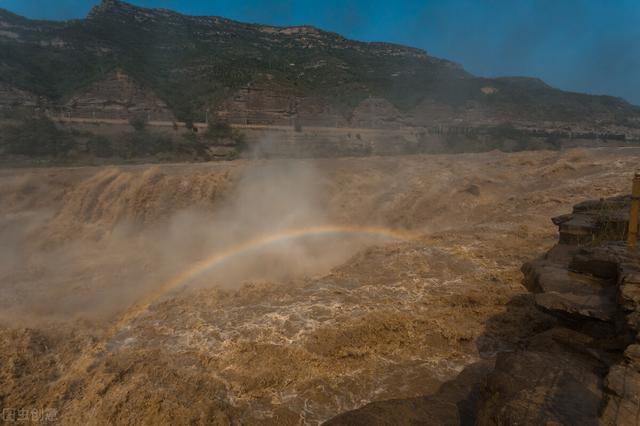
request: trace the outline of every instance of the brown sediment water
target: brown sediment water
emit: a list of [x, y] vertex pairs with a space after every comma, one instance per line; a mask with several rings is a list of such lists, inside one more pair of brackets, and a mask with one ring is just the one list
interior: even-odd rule
[[[239, 161], [226, 163], [141, 166], [0, 170], [0, 320], [0, 396], [4, 408], [56, 408], [60, 423], [179, 423], [316, 424], [340, 412], [378, 399], [411, 397], [435, 392], [439, 385], [479, 358], [510, 347], [548, 319], [534, 310], [520, 281], [520, 265], [554, 243], [556, 230], [547, 218], [563, 213], [579, 200], [625, 193], [639, 155], [635, 150], [578, 150], [571, 151], [299, 160]], [[488, 320], [508, 311], [498, 322]]]

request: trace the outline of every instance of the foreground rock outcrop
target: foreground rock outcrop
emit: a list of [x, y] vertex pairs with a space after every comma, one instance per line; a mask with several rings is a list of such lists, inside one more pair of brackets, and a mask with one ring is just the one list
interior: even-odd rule
[[[487, 360], [470, 366], [454, 380], [444, 384], [437, 394], [408, 400], [374, 402], [352, 412], [343, 414], [331, 420], [328, 424], [450, 424], [503, 425], [640, 425], [640, 345], [638, 339], [640, 328], [640, 251], [629, 249], [624, 243], [631, 197], [623, 196], [576, 204], [572, 213], [552, 219], [559, 228], [559, 242], [543, 256], [523, 265], [524, 284], [533, 295], [536, 308], [553, 318], [550, 326], [527, 339], [517, 349], [500, 352], [495, 356], [493, 368], [486, 369]], [[466, 393], [455, 393], [450, 390], [460, 387], [463, 382]]]
[[604, 200], [583, 202], [575, 206], [572, 214], [554, 218], [554, 223], [559, 226], [559, 243], [542, 257], [523, 266], [524, 284], [535, 296], [535, 304], [539, 309], [556, 317], [558, 321], [556, 326], [534, 337], [523, 350], [498, 354], [495, 371], [488, 376], [477, 414], [477, 425], [511, 424], [574, 424], [639, 425], [640, 406], [637, 391], [640, 384], [637, 360], [638, 317], [640, 256], [636, 250], [628, 249], [624, 243], [631, 197], [617, 197]]

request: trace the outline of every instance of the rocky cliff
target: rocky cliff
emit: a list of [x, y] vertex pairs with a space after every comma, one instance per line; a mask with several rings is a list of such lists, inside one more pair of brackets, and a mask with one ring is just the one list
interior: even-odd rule
[[551, 318], [549, 325], [522, 342], [516, 350], [504, 351], [468, 367], [455, 379], [443, 385], [436, 394], [405, 400], [393, 400], [371, 403], [357, 410], [340, 415], [326, 423], [333, 425], [441, 424], [445, 425], [474, 424], [481, 426], [508, 425], [593, 425], [620, 426], [640, 424], [640, 293], [640, 251], [628, 249], [624, 243], [631, 197], [624, 196], [580, 203], [574, 207], [573, 213], [552, 219], [559, 228], [559, 242], [541, 257], [523, 265], [524, 284], [534, 296], [534, 302], [538, 309]]
[[[46, 99], [51, 103], [70, 106], [73, 112], [83, 115], [88, 111], [108, 117], [114, 105], [118, 111], [160, 111], [159, 118], [171, 113], [181, 120], [203, 121], [207, 113], [214, 113], [232, 123], [287, 124], [294, 120], [304, 126], [395, 128], [406, 126], [458, 125], [486, 125], [507, 122], [556, 128], [594, 127], [599, 129], [614, 126], [640, 128], [640, 109], [618, 98], [563, 92], [532, 78], [477, 78], [450, 61], [432, 57], [423, 50], [391, 44], [352, 41], [337, 34], [306, 26], [285, 28], [237, 22], [219, 17], [186, 16], [164, 9], [146, 9], [115, 0], [103, 0], [85, 19], [62, 22], [33, 21], [0, 9], [0, 54], [2, 61], [0, 80], [2, 84]], [[111, 85], [114, 70], [120, 70], [154, 96], [131, 108], [116, 100], [129, 99], [126, 92], [108, 97], [94, 96], [97, 86]]]
[[148, 119], [167, 121], [174, 121], [175, 117], [165, 102], [159, 99], [152, 90], [144, 87], [120, 70], [115, 70], [100, 81], [96, 81], [83, 90], [72, 97], [65, 105], [64, 110], [76, 117], [122, 118], [126, 119], [135, 115], [141, 115]]
[[622, 242], [626, 236], [630, 196], [581, 203], [575, 206], [572, 214], [553, 219], [559, 227], [560, 242], [542, 257], [523, 266], [524, 284], [535, 296], [535, 304], [542, 310], [558, 318], [556, 326], [535, 336], [522, 351], [498, 354], [494, 372], [490, 374], [480, 402], [477, 425], [491, 425], [512, 423], [527, 424], [640, 425], [640, 401], [638, 397], [640, 386], [640, 347], [638, 340], [640, 329], [640, 252], [636, 249], [630, 249]]
[[28, 91], [19, 89], [16, 87], [0, 81], [0, 109], [11, 108], [19, 106], [30, 108], [36, 108], [46, 103], [46, 99], [41, 98], [34, 94]]

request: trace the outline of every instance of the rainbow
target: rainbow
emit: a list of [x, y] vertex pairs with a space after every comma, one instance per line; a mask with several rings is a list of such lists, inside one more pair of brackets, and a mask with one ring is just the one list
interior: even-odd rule
[[306, 238], [314, 236], [325, 236], [345, 234], [355, 234], [380, 236], [395, 240], [408, 241], [416, 238], [415, 234], [405, 231], [394, 230], [382, 227], [370, 227], [336, 226], [327, 225], [325, 226], [316, 226], [282, 231], [275, 234], [263, 236], [240, 243], [220, 252], [214, 254], [193, 264], [187, 269], [162, 285], [142, 301], [123, 318], [118, 324], [118, 329], [134, 320], [147, 310], [147, 308], [163, 295], [176, 288], [186, 284], [207, 273], [229, 260], [247, 253], [267, 246], [301, 238]]

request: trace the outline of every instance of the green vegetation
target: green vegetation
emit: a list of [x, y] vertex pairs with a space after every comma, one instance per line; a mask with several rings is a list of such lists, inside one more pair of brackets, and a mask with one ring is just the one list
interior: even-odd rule
[[114, 154], [118, 157], [128, 159], [139, 157], [147, 157], [162, 153], [168, 153], [175, 152], [175, 148], [170, 139], [144, 131], [136, 131], [132, 133], [123, 133], [118, 137], [113, 139], [110, 144]]
[[[173, 129], [164, 133], [150, 127], [142, 115], [130, 119], [131, 130], [116, 136], [83, 134], [55, 124], [43, 117], [32, 118], [33, 112], [19, 109], [0, 110], [0, 117], [5, 123], [0, 133], [1, 154], [60, 159], [81, 157], [133, 161], [143, 158], [161, 161], [234, 158], [247, 147], [244, 136], [224, 122], [213, 120], [203, 132], [193, 125], [205, 120], [205, 111], [213, 109], [244, 86], [272, 90], [285, 97], [317, 97], [348, 119], [352, 118], [354, 108], [369, 97], [383, 97], [399, 109], [420, 117], [423, 101], [461, 114], [471, 107], [493, 118], [584, 122], [595, 118], [640, 128], [640, 109], [617, 98], [576, 94], [553, 89], [540, 80], [527, 78], [476, 78], [451, 62], [431, 57], [418, 50], [389, 44], [353, 42], [335, 34], [309, 28], [298, 34], [215, 18], [197, 18], [139, 8], [112, 0], [93, 10], [89, 19], [65, 22], [32, 21], [0, 9], [4, 30], [17, 34], [17, 38], [0, 37], [0, 81], [43, 97], [55, 104], [64, 103], [79, 90], [119, 69], [150, 89], [169, 105], [178, 121], [184, 121], [186, 129], [174, 122]], [[527, 134], [507, 123], [480, 132], [441, 134], [441, 146], [433, 146], [426, 137], [414, 144], [414, 152], [472, 152], [492, 150], [558, 149], [565, 134]], [[292, 124], [295, 131], [303, 131], [297, 117]], [[362, 142], [362, 136], [356, 133], [355, 140]]]
[[232, 139], [234, 136], [234, 131], [228, 123], [214, 120], [209, 122], [206, 130], [204, 136], [209, 140], [213, 141], [217, 141], [227, 139]]
[[136, 132], [140, 132], [144, 131], [145, 127], [146, 127], [147, 121], [146, 117], [142, 115], [133, 115], [129, 120], [129, 124], [133, 127]]
[[106, 137], [102, 136], [92, 136], [87, 142], [87, 148], [89, 152], [93, 153], [96, 157], [103, 158], [115, 157], [115, 151], [111, 145], [111, 142]]
[[202, 134], [203, 143], [209, 146], [234, 146], [239, 153], [247, 149], [247, 145], [244, 134], [238, 130], [232, 129], [228, 123], [222, 121], [214, 120], [209, 122], [206, 131]]
[[[275, 31], [265, 32], [259, 26], [242, 24], [222, 19], [203, 19], [143, 9], [120, 2], [112, 1], [95, 10], [89, 19], [63, 23], [27, 20], [0, 9], [0, 18], [9, 25], [5, 30], [17, 33], [20, 39], [0, 38], [0, 80], [58, 102], [68, 99], [73, 93], [118, 68], [150, 88], [167, 103], [180, 121], [204, 121], [204, 110], [215, 107], [239, 88], [247, 85], [276, 90], [284, 95], [322, 97], [347, 119], [361, 101], [371, 96], [385, 98], [402, 111], [410, 110], [426, 100], [443, 103], [457, 110], [471, 102], [497, 114], [526, 116], [530, 119], [577, 120], [582, 121], [596, 115], [615, 114], [616, 121], [638, 123], [628, 118], [640, 113], [638, 109], [617, 98], [576, 94], [556, 90], [535, 79], [519, 78], [477, 79], [454, 64], [428, 56], [419, 50], [381, 43], [364, 43], [347, 40], [336, 34], [310, 29], [303, 35]], [[53, 48], [42, 40], [60, 40], [64, 43]], [[480, 91], [485, 85], [496, 89], [490, 95]]]
[[[450, 131], [443, 134], [430, 135], [425, 132], [418, 134], [418, 141], [411, 152], [418, 153], [456, 153], [485, 152], [495, 150], [506, 152], [511, 152], [537, 150], [557, 150], [561, 148], [562, 141], [568, 139], [568, 135], [550, 133], [537, 133], [519, 129], [508, 123], [484, 128], [473, 128]], [[434, 142], [439, 139], [440, 143]]]
[[61, 157], [67, 155], [71, 149], [75, 147], [74, 135], [70, 132], [58, 129], [53, 122], [45, 118], [29, 118], [17, 124], [11, 124], [4, 127], [0, 139], [2, 146], [2, 150], [8, 154], [21, 155], [32, 157], [44, 156]]
[[[0, 126], [0, 156], [23, 156], [31, 158], [46, 158], [59, 161], [74, 162], [89, 161], [93, 158], [109, 159], [114, 162], [142, 160], [149, 161], [174, 161], [189, 160], [206, 161], [214, 159], [231, 159], [236, 158], [247, 148], [243, 134], [231, 129], [214, 127], [217, 137], [224, 135], [224, 139], [211, 139], [215, 134], [207, 132], [201, 137], [190, 131], [185, 132], [179, 137], [158, 133], [136, 123], [135, 130], [110, 136], [98, 135], [88, 132], [82, 132], [56, 124], [46, 117], [27, 118], [6, 123]], [[210, 146], [224, 145], [226, 154], [211, 155], [209, 151]]]

